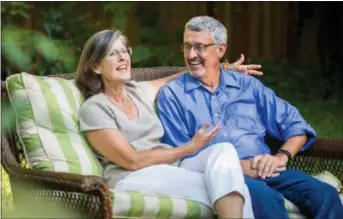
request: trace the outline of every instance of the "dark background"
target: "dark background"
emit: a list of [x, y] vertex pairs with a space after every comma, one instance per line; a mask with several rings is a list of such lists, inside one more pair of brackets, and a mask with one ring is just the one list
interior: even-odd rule
[[210, 15], [221, 21], [228, 28], [228, 51], [225, 58], [232, 62], [236, 60], [241, 53], [245, 54], [246, 63], [259, 63], [263, 65], [264, 75], [260, 79], [280, 96], [296, 106], [304, 116], [317, 129], [319, 136], [334, 136], [343, 137], [343, 49], [343, 2], [337, 2], [197, 2], [76, 2], [1, 2], [2, 25], [2, 38], [1, 71], [3, 80], [9, 75], [23, 71], [38, 75], [58, 74], [68, 72], [74, 72], [84, 44], [89, 37], [97, 31], [116, 27], [124, 31], [130, 40], [134, 53], [132, 59], [133, 67], [172, 66], [183, 66], [183, 56], [178, 46], [182, 43], [184, 25], [191, 17], [201, 15]]

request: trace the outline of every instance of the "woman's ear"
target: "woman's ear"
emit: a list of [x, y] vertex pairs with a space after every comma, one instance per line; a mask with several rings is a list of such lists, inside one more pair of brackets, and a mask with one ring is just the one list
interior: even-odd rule
[[94, 66], [92, 69], [94, 73], [95, 71], [95, 73], [100, 75], [101, 73], [100, 69], [98, 65]]

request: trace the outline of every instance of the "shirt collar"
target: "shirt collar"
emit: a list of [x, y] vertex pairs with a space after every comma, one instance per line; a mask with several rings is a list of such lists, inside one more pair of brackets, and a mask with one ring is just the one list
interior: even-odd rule
[[191, 75], [189, 72], [186, 74], [185, 87], [186, 92], [188, 92], [192, 90], [202, 86], [201, 82], [199, 82], [201, 81], [195, 78], [196, 77], [191, 76]]
[[[230, 70], [225, 70], [220, 67], [220, 82], [219, 87], [228, 86], [230, 86], [240, 88], [240, 87], [235, 78], [233, 72], [229, 71]], [[202, 83], [197, 79], [190, 75], [189, 71], [186, 75], [185, 86], [185, 90], [188, 92], [192, 90], [202, 86]]]
[[225, 85], [225, 86], [229, 86], [233, 87], [240, 88], [240, 87], [239, 83], [238, 83], [233, 71], [229, 70], [224, 70], [221, 66], [220, 70], [221, 74], [220, 75], [220, 84], [219, 86], [221, 87]]

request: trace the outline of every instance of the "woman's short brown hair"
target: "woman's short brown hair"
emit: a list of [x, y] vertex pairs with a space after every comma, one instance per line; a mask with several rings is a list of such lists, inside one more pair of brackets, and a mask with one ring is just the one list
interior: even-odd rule
[[115, 40], [122, 38], [124, 43], [127, 47], [128, 41], [126, 36], [119, 30], [104, 30], [96, 33], [91, 37], [87, 41], [83, 49], [78, 65], [75, 79], [76, 85], [85, 98], [86, 99], [98, 93], [102, 92], [104, 88], [102, 80], [100, 75], [95, 73], [93, 70], [97, 65], [99, 65], [108, 52], [108, 51]]

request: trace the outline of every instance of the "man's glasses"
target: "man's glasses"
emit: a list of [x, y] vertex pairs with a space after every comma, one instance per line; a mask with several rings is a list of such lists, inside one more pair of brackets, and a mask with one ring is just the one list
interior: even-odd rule
[[181, 49], [182, 51], [187, 53], [191, 51], [192, 47], [193, 48], [195, 52], [199, 53], [204, 52], [206, 51], [208, 47], [215, 45], [216, 45], [215, 43], [207, 44], [195, 44], [193, 45], [185, 43], [187, 44], [181, 44]]
[[132, 48], [130, 47], [126, 47], [128, 48], [123, 48], [119, 50], [111, 50], [108, 55], [113, 57], [119, 59], [119, 58], [124, 56], [127, 55], [131, 56], [132, 54]]

